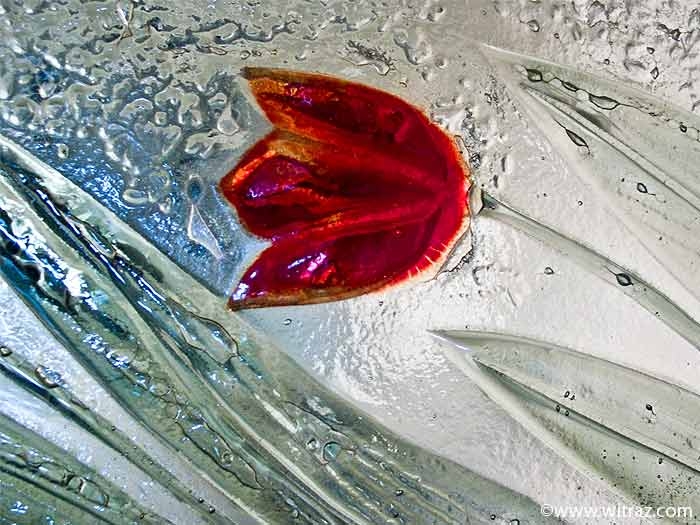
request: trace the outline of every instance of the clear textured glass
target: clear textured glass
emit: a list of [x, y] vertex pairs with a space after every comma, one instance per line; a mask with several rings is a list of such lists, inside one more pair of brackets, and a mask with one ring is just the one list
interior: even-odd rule
[[[193, 2], [0, 0], [0, 274], [0, 345], [0, 523], [415, 523], [548, 523], [547, 508], [688, 507], [700, 515], [698, 400], [700, 264], [700, 121], [695, 114], [699, 9], [681, 2], [518, 1], [219, 1]], [[216, 187], [246, 151], [271, 129], [240, 73], [242, 67], [272, 67], [325, 74], [382, 89], [415, 105], [454, 139], [472, 176], [470, 230], [435, 276], [344, 301], [230, 312], [226, 302], [239, 277], [267, 244], [247, 231]], [[562, 516], [570, 523], [641, 523], [647, 518], [617, 515], [613, 517]], [[646, 520], [693, 523], [696, 518], [686, 515]]]

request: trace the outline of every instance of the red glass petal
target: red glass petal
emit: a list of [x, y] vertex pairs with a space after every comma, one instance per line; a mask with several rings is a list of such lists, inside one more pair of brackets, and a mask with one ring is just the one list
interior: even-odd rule
[[272, 245], [260, 255], [243, 276], [230, 301], [232, 308], [241, 308], [321, 302], [351, 297], [391, 284], [422, 271], [443, 258], [466, 225], [467, 215], [468, 174], [451, 140], [415, 108], [392, 95], [368, 87], [324, 76], [265, 69], [244, 70], [256, 99], [276, 129], [256, 144], [221, 182], [222, 193], [237, 210], [242, 223], [254, 234], [272, 240]]
[[222, 190], [227, 199], [234, 204], [244, 225], [254, 234], [273, 239], [313, 226], [340, 228], [352, 227], [354, 221], [376, 221], [383, 217], [393, 217], [393, 221], [409, 220], [411, 216], [424, 217], [441, 203], [440, 189], [426, 181], [424, 172], [402, 159], [371, 148], [356, 145], [343, 147], [311, 141], [304, 138], [283, 133], [274, 132], [255, 146], [240, 162], [238, 167], [222, 185]]

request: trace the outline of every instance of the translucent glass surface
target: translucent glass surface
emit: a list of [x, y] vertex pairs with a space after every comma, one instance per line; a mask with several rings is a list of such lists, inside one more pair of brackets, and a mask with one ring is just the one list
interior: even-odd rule
[[[700, 120], [696, 115], [700, 10], [681, 1], [426, 0], [410, 1], [34, 1], [0, 0], [0, 408], [0, 523], [470, 523], [532, 524], [558, 522], [548, 508], [691, 508], [680, 516], [561, 516], [563, 523], [696, 523], [700, 514], [699, 387], [700, 354]], [[469, 228], [440, 269], [401, 285], [342, 301], [231, 312], [226, 304], [241, 275], [269, 243], [248, 232], [217, 188], [220, 181], [271, 127], [240, 73], [243, 67], [270, 67], [330, 75], [381, 89], [416, 106], [454, 140], [472, 176]]]

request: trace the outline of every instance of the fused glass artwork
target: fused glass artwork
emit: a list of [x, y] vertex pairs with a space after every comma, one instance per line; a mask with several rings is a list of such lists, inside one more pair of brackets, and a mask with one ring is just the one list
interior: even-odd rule
[[271, 70], [246, 69], [243, 73], [275, 130], [254, 146], [220, 185], [223, 195], [235, 206], [239, 217], [249, 230], [274, 242], [248, 269], [234, 290], [230, 305], [235, 308], [321, 302], [354, 296], [412, 276], [433, 265], [439, 265], [463, 230], [467, 215], [468, 179], [454, 144], [436, 125], [400, 99], [367, 87], [322, 76]]
[[496, 524], [500, 525], [698, 523], [700, 510], [700, 177], [700, 125], [697, 86], [700, 13], [693, 3], [662, 1], [357, 0], [0, 1], [0, 524]]

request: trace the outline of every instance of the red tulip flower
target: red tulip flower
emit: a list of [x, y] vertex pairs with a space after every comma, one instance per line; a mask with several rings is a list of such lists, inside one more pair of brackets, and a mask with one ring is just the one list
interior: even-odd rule
[[223, 195], [236, 209], [243, 225], [251, 232], [271, 241], [271, 245], [263, 251], [242, 276], [229, 302], [233, 309], [325, 302], [352, 297], [400, 282], [442, 262], [467, 226], [468, 171], [451, 139], [414, 107], [392, 95], [373, 88], [327, 76], [251, 67], [242, 72], [260, 106], [275, 129], [252, 147], [220, 184]]

